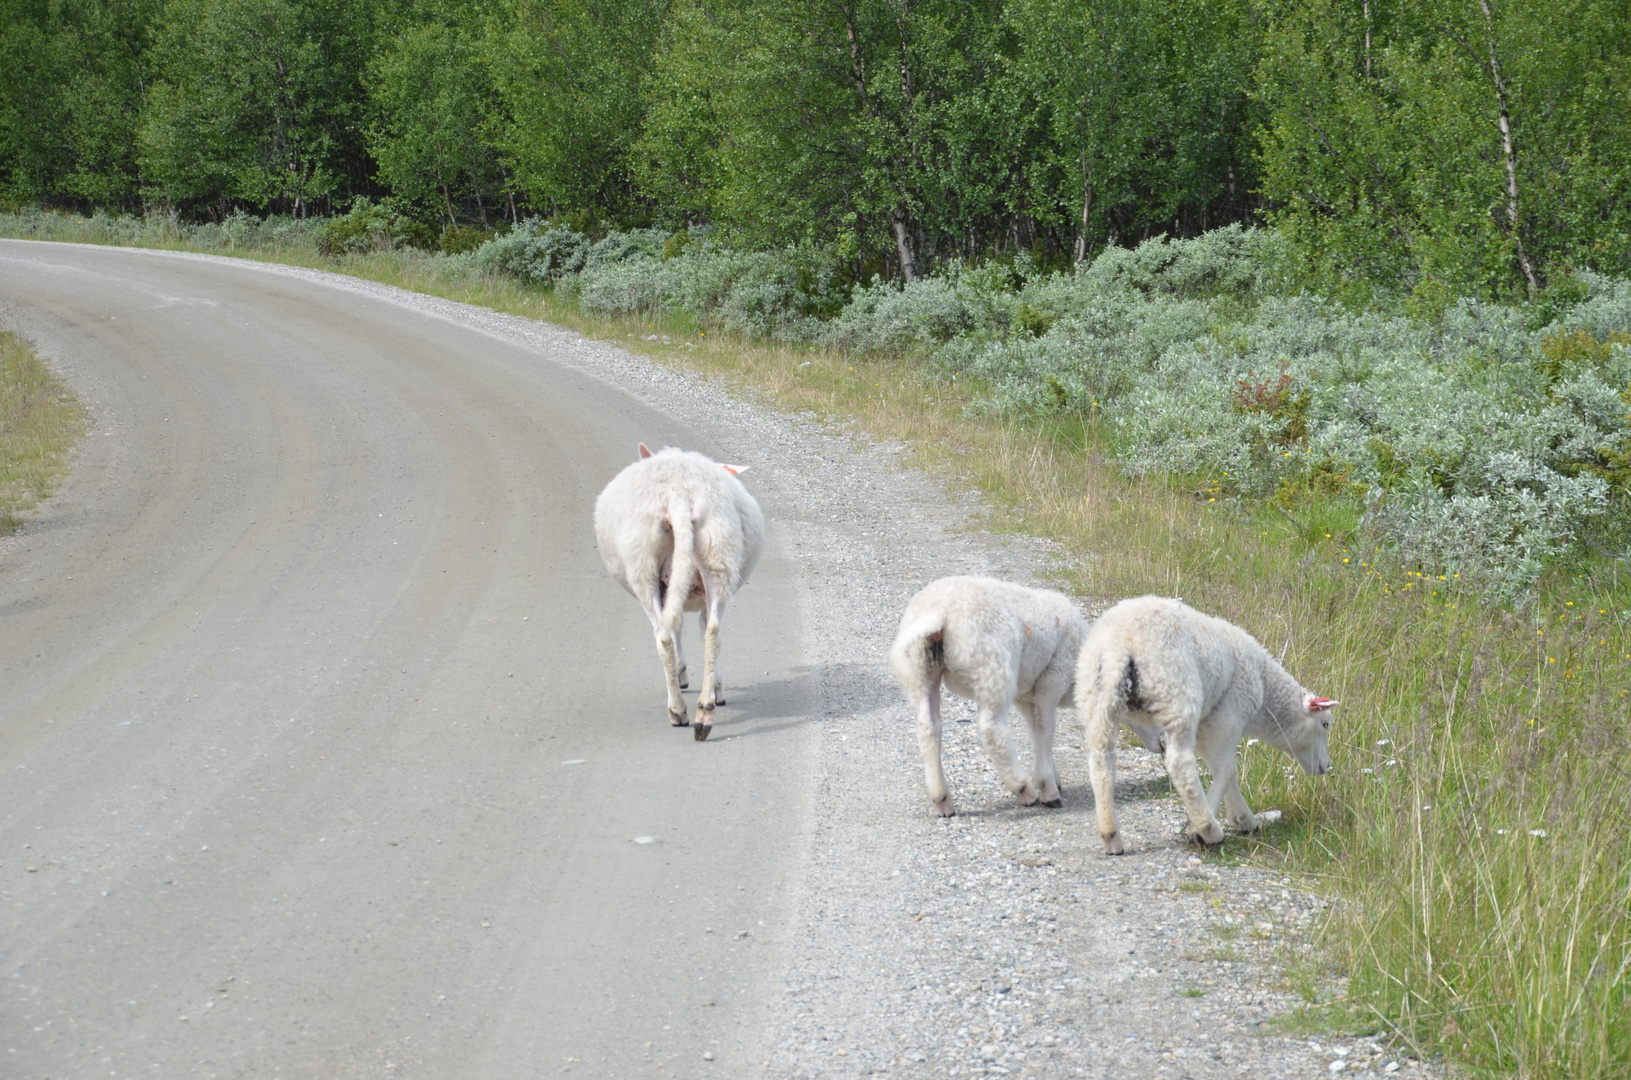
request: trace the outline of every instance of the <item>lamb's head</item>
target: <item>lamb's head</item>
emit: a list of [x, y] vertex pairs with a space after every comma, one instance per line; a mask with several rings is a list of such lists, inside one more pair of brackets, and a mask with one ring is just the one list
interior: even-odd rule
[[1305, 772], [1314, 775], [1322, 775], [1332, 768], [1327, 738], [1332, 721], [1331, 711], [1337, 702], [1308, 691], [1271, 659], [1265, 666], [1262, 736], [1266, 741], [1296, 758]]
[[1314, 775], [1322, 775], [1330, 771], [1331, 765], [1328, 743], [1328, 735], [1332, 720], [1331, 709], [1339, 702], [1301, 690], [1292, 709], [1283, 710], [1291, 715], [1276, 715], [1274, 727], [1280, 737], [1269, 739], [1296, 758], [1305, 772]]

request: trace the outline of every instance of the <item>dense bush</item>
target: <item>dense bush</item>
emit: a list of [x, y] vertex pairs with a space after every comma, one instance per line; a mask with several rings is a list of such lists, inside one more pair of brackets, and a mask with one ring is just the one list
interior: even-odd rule
[[588, 310], [603, 314], [654, 313], [685, 314], [744, 334], [798, 340], [819, 334], [818, 318], [838, 311], [844, 297], [835, 260], [827, 252], [805, 245], [777, 251], [744, 252], [717, 245], [702, 231], [648, 229], [609, 233], [597, 241], [565, 224], [530, 219], [479, 249], [474, 257], [480, 268], [511, 273], [540, 284], [554, 285], [575, 298]]
[[428, 226], [396, 211], [389, 203], [376, 204], [367, 198], [358, 196], [346, 214], [330, 219], [317, 234], [318, 251], [325, 255], [359, 254], [379, 250], [391, 250], [400, 246], [431, 248], [437, 245], [437, 234]]
[[731, 250], [702, 233], [638, 230], [592, 239], [566, 226], [533, 220], [477, 250], [476, 264], [557, 286], [594, 313], [675, 313], [752, 335], [811, 340], [853, 350], [928, 353], [931, 376], [978, 379], [983, 409], [1008, 414], [1087, 413], [1107, 420], [1116, 458], [1131, 471], [1188, 475], [1205, 497], [1241, 495], [1273, 500], [1292, 513], [1308, 501], [1339, 500], [1363, 508], [1372, 534], [1410, 561], [1515, 603], [1592, 522], [1631, 518], [1631, 283], [1584, 272], [1528, 307], [1462, 300], [1431, 321], [1350, 308], [1287, 288], [1285, 249], [1272, 233], [1229, 227], [1186, 242], [1160, 238], [1131, 249], [1111, 249], [1069, 273], [1039, 274], [1026, 259], [960, 266], [903, 285], [874, 279], [845, 293], [836, 258], [811, 246], [757, 253]]

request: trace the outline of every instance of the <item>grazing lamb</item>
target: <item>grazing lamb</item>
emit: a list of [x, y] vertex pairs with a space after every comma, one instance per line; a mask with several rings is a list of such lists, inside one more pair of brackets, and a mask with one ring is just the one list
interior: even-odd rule
[[[1056, 707], [1070, 695], [1075, 659], [1086, 623], [1068, 598], [1057, 592], [1033, 589], [984, 577], [945, 577], [926, 586], [907, 603], [890, 655], [892, 671], [917, 710], [919, 740], [930, 798], [941, 817], [954, 814], [941, 764], [940, 685], [977, 702], [979, 734], [1005, 785], [1026, 805], [1062, 806], [1052, 754]], [[1019, 770], [1005, 718], [1011, 705], [1017, 705], [1029, 721], [1034, 752], [1032, 778], [1026, 778]]]
[[[1331, 768], [1327, 741], [1334, 701], [1308, 692], [1250, 635], [1226, 621], [1200, 613], [1177, 600], [1149, 596], [1122, 601], [1103, 614], [1087, 634], [1076, 670], [1076, 702], [1089, 742], [1089, 763], [1099, 827], [1107, 855], [1124, 853], [1114, 809], [1115, 753], [1118, 724], [1160, 731], [1168, 773], [1189, 815], [1191, 840], [1215, 846], [1224, 840], [1216, 814], [1221, 801], [1242, 831], [1254, 832], [1258, 825], [1239, 788], [1236, 751], [1242, 737], [1252, 735], [1293, 755], [1308, 774], [1323, 774]], [[1213, 776], [1210, 792], [1202, 789], [1196, 754], [1205, 760]]]
[[[686, 685], [684, 660], [679, 645], [683, 610], [699, 610], [704, 642], [704, 663], [693, 736], [700, 742], [710, 735], [715, 706], [724, 702], [717, 664], [721, 616], [727, 600], [744, 584], [759, 559], [766, 529], [759, 505], [735, 476], [747, 467], [720, 464], [699, 453], [667, 448], [653, 455], [643, 443], [639, 447], [640, 459], [616, 475], [596, 500], [594, 519], [599, 549], [607, 569], [641, 603], [651, 622], [667, 680], [667, 707], [670, 724], [679, 728], [689, 724], [680, 690]], [[670, 588], [670, 582], [686, 582], [683, 588]]]

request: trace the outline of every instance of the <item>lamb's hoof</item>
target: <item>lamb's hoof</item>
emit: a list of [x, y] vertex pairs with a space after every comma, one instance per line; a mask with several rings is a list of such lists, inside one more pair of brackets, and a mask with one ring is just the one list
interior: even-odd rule
[[727, 704], [726, 699], [716, 693], [714, 705], [718, 706]]
[[1212, 826], [1205, 830], [1188, 834], [1188, 842], [1193, 845], [1209, 847], [1216, 847], [1224, 843], [1224, 835], [1220, 826]]
[[684, 690], [688, 690], [689, 686], [688, 680], [682, 679], [678, 682], [679, 689]]
[[699, 702], [696, 709], [694, 738], [698, 741], [706, 740], [711, 732], [715, 703]]
[[1126, 848], [1118, 832], [1102, 838], [1106, 855], [1115, 856], [1121, 855], [1126, 852]]
[[955, 811], [952, 806], [948, 798], [934, 802], [934, 808], [939, 817], [948, 818], [955, 815]]
[[1053, 798], [1055, 799], [1041, 801], [1040, 805], [1052, 809], [1062, 808], [1063, 804], [1062, 798]]
[[712, 727], [712, 722], [704, 722], [699, 720], [695, 725], [693, 731], [695, 741], [704, 741], [709, 737]]
[[690, 726], [690, 721], [687, 715], [683, 712], [676, 712], [671, 709], [668, 713], [669, 722], [673, 727], [681, 728]]

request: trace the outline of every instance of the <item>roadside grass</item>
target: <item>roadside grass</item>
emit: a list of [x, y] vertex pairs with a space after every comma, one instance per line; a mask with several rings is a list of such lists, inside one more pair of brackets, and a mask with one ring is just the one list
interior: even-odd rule
[[1260, 745], [1242, 748], [1243, 787], [1254, 809], [1282, 808], [1286, 820], [1254, 838], [1233, 837], [1215, 859], [1253, 862], [1296, 875], [1337, 899], [1324, 939], [1347, 981], [1346, 997], [1299, 1018], [1299, 1024], [1391, 1033], [1424, 1052], [1442, 1054], [1476, 1075], [1603, 1080], [1631, 1075], [1631, 576], [1621, 559], [1593, 555], [1552, 571], [1532, 609], [1509, 612], [1389, 559], [1364, 538], [1354, 503], [1313, 501], [1286, 508], [1225, 499], [1205, 477], [1133, 478], [1106, 460], [1111, 431], [1096, 414], [1017, 423], [977, 415], [977, 387], [927, 378], [917, 357], [848, 356], [828, 349], [744, 340], [663, 315], [600, 319], [549, 293], [406, 251], [321, 259], [313, 250], [253, 256], [320, 267], [566, 325], [668, 363], [721, 378], [748, 395], [905, 447], [906, 457], [953, 484], [982, 492], [991, 510], [977, 525], [1048, 537], [1069, 557], [1060, 585], [1098, 601], [1151, 592], [1176, 596], [1249, 629], [1311, 689], [1341, 700], [1332, 737], [1333, 773], [1323, 778], [1302, 777], [1291, 758]]
[[44, 365], [28, 341], [14, 332], [0, 331], [0, 537], [14, 534], [22, 525], [28, 513], [54, 493], [67, 471], [69, 452], [86, 431], [86, 412], [63, 383]]

